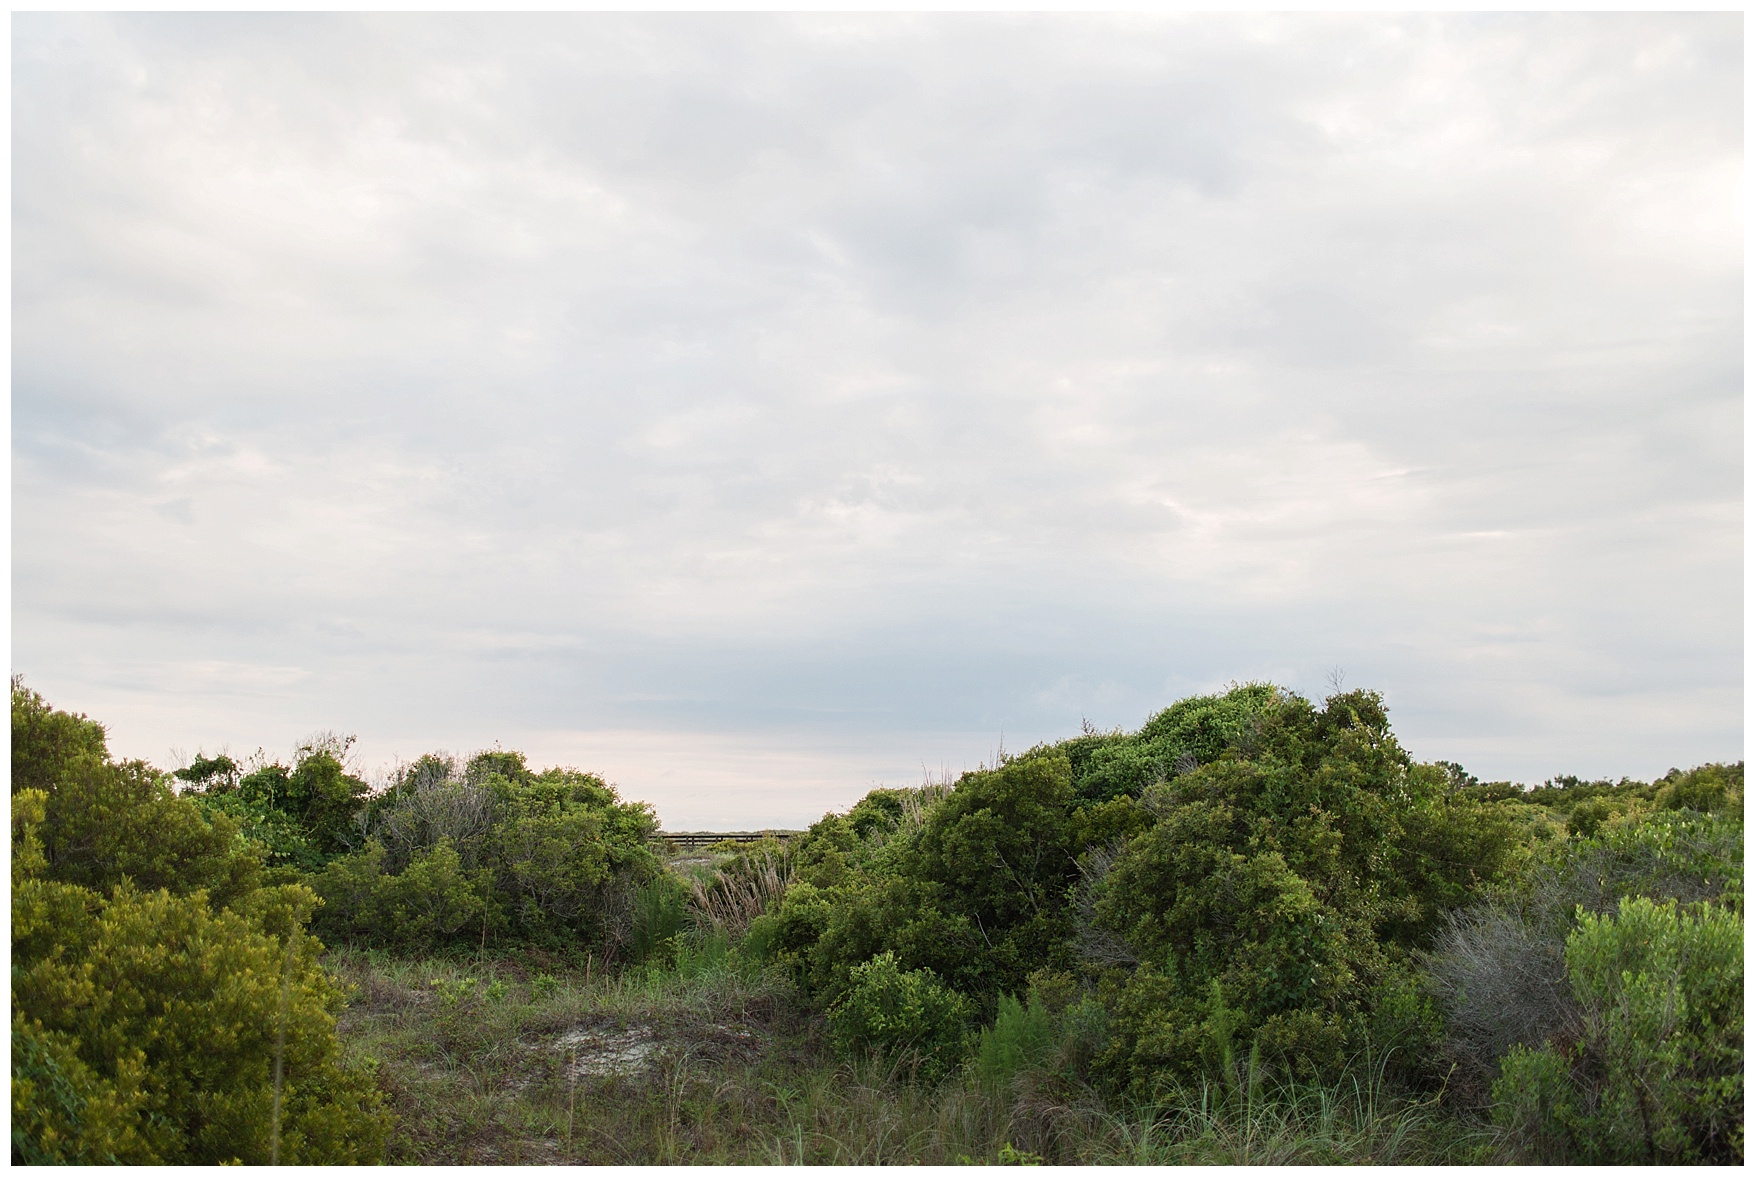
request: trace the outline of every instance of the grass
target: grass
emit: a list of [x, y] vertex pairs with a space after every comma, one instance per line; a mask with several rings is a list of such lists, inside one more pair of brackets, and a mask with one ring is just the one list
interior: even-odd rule
[[1149, 1107], [1113, 1108], [1080, 1082], [1030, 1068], [997, 1087], [970, 1074], [934, 1087], [912, 1083], [904, 1066], [879, 1060], [841, 1061], [829, 1051], [820, 1022], [798, 1005], [784, 979], [748, 966], [720, 940], [708, 938], [663, 968], [635, 967], [608, 975], [565, 967], [536, 953], [521, 959], [411, 960], [337, 948], [327, 965], [354, 990], [340, 1027], [350, 1055], [374, 1058], [399, 1120], [391, 1160], [432, 1164], [918, 1164], [1439, 1163], [1484, 1160], [1492, 1138], [1432, 1104], [1390, 1097], [1373, 1073], [1337, 1087], [1286, 1086], [1252, 1094], [1210, 1087], [1178, 1093]]
[[915, 1082], [904, 1061], [838, 1059], [829, 1047], [823, 1020], [799, 1001], [785, 977], [744, 960], [731, 939], [774, 886], [779, 861], [713, 888], [718, 863], [689, 864], [697, 927], [674, 940], [661, 966], [582, 967], [540, 952], [466, 959], [403, 959], [372, 951], [333, 949], [325, 965], [352, 990], [338, 1027], [351, 1057], [374, 1060], [399, 1122], [390, 1160], [427, 1164], [1101, 1164], [1476, 1163], [1496, 1157], [1492, 1132], [1428, 1101], [1399, 1098], [1385, 1088], [1381, 1066], [1363, 1066], [1353, 1080], [1335, 1086], [1246, 1083], [1181, 1090], [1148, 1106], [1111, 1104], [1090, 1087], [1047, 1065], [970, 1070], [936, 1086]]

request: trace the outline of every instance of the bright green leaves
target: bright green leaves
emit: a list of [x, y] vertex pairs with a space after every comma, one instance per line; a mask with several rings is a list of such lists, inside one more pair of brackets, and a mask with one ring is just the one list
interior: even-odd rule
[[1570, 1047], [1514, 1048], [1503, 1060], [1500, 1079], [1494, 1084], [1495, 1117], [1533, 1158], [1598, 1163], [1728, 1163], [1742, 1160], [1743, 930], [1740, 913], [1711, 904], [1689, 909], [1640, 897], [1623, 899], [1613, 917], [1583, 913], [1565, 948], [1568, 976], [1584, 1022], [1578, 1042]]
[[893, 953], [885, 952], [852, 970], [849, 986], [828, 1011], [832, 1043], [845, 1054], [869, 1052], [916, 1064], [918, 1076], [929, 1081], [941, 1077], [961, 1063], [967, 1047], [973, 1005], [967, 999], [942, 985], [929, 970], [902, 970]]
[[[79, 912], [39, 892], [61, 890], [67, 885], [34, 881], [14, 897], [24, 942], [41, 942], [45, 913], [60, 914], [59, 951], [14, 958], [15, 1035], [34, 1037], [52, 1057], [60, 1046], [60, 1069], [84, 1106], [73, 1115], [86, 1120], [102, 1107], [107, 1147], [127, 1151], [116, 1159], [134, 1163], [265, 1163], [271, 1153], [272, 1074], [281, 1025], [286, 1102], [278, 1151], [286, 1162], [376, 1160], [382, 1151], [389, 1123], [369, 1079], [341, 1069], [333, 1015], [340, 996], [314, 960], [318, 946], [306, 936], [284, 943], [235, 912], [212, 912], [201, 897], [124, 890]], [[47, 1133], [67, 1108], [61, 1096], [37, 1117]], [[322, 1125], [314, 1140], [305, 1125], [313, 1118]], [[40, 1146], [55, 1152], [55, 1141], [44, 1136]]]

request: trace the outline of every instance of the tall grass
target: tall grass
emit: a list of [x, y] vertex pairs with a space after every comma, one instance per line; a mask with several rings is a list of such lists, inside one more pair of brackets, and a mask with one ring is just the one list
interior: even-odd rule
[[792, 878], [791, 854], [782, 845], [759, 845], [756, 849], [736, 855], [705, 879], [697, 875], [689, 879], [689, 912], [697, 928], [731, 939], [741, 938], [753, 920], [778, 901]]
[[1169, 1093], [1147, 1108], [1112, 1118], [1110, 1131], [1121, 1144], [1112, 1159], [1120, 1163], [1263, 1165], [1314, 1164], [1421, 1164], [1480, 1163], [1491, 1157], [1497, 1134], [1483, 1125], [1467, 1121], [1440, 1107], [1440, 1096], [1410, 1097], [1393, 1089], [1385, 1080], [1386, 1054], [1361, 1060], [1344, 1079], [1329, 1083], [1266, 1080], [1253, 1056], [1227, 1083], [1209, 1081]]

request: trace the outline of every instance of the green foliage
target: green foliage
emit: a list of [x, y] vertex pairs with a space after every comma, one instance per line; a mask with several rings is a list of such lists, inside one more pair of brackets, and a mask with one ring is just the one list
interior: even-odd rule
[[[53, 938], [59, 950], [47, 956], [14, 952], [15, 1032], [58, 1047], [63, 1059], [81, 1064], [62, 1067], [85, 1120], [92, 1120], [97, 1108], [101, 1133], [39, 1134], [43, 1151], [55, 1153], [58, 1138], [76, 1141], [82, 1149], [101, 1139], [125, 1163], [264, 1163], [275, 1146], [272, 1136], [273, 1071], [278, 1048], [285, 1072], [278, 1154], [288, 1162], [367, 1162], [381, 1155], [389, 1124], [368, 1076], [340, 1067], [333, 1016], [341, 997], [316, 963], [317, 945], [306, 936], [285, 943], [235, 912], [212, 912], [201, 898], [118, 889], [107, 901], [68, 885], [34, 880], [14, 890], [13, 927], [21, 947]], [[27, 1092], [27, 1116], [41, 1129], [57, 1128], [68, 1102], [63, 1096], [46, 1113], [29, 1117], [35, 1101]]]
[[1690, 810], [1703, 813], [1741, 812], [1743, 796], [1743, 764], [1739, 762], [1733, 765], [1713, 764], [1700, 766], [1685, 773], [1674, 769], [1663, 779], [1654, 800], [1660, 810]]
[[1742, 819], [1737, 814], [1705, 814], [1689, 810], [1662, 810], [1645, 815], [1608, 822], [1590, 836], [1559, 847], [1525, 871], [1523, 897], [1537, 917], [1553, 925], [1569, 922], [1578, 906], [1598, 915], [1616, 912], [1622, 899], [1638, 896], [1675, 899], [1682, 902], [1711, 901], [1741, 906], [1743, 883]]
[[634, 894], [632, 932], [629, 944], [633, 960], [648, 961], [673, 953], [675, 944], [686, 924], [686, 893], [680, 881], [672, 875], [662, 874], [651, 879]]
[[1148, 787], [1220, 758], [1227, 750], [1251, 737], [1262, 714], [1275, 705], [1282, 692], [1269, 684], [1250, 683], [1219, 694], [1186, 698], [1150, 718], [1138, 733], [1096, 733], [1087, 728], [1086, 734], [1053, 747], [1069, 759], [1072, 792], [1080, 805], [1096, 804], [1138, 795]]
[[[601, 778], [565, 769], [531, 772], [517, 752], [491, 751], [476, 756], [460, 769], [449, 757], [425, 756], [404, 770], [399, 781], [367, 805], [362, 826], [369, 834], [361, 850], [333, 858], [312, 883], [326, 902], [318, 927], [335, 938], [410, 951], [477, 943], [504, 936], [567, 950], [593, 944], [612, 955], [627, 938], [644, 934], [635, 894], [659, 878], [659, 863], [649, 844], [656, 824], [649, 806], [623, 803]], [[680, 897], [664, 900], [679, 911]]]
[[55, 710], [38, 693], [25, 687], [19, 675], [11, 678], [12, 717], [11, 738], [11, 792], [29, 789], [49, 794], [75, 767], [88, 763], [109, 763], [104, 727], [84, 716]]
[[1512, 1048], [1493, 1089], [1495, 1116], [1526, 1156], [1552, 1163], [1741, 1163], [1743, 1158], [1742, 1071], [1742, 921], [1739, 913], [1706, 903], [1690, 910], [1642, 897], [1623, 899], [1614, 917], [1583, 913], [1566, 946], [1566, 963], [1574, 995], [1583, 1012], [1582, 1033], [1575, 1044]]
[[[111, 764], [83, 721], [63, 722], [14, 682], [14, 728], [28, 737], [14, 748], [33, 787], [14, 792], [12, 870], [13, 1154], [16, 1161], [162, 1163], [358, 1162], [380, 1160], [390, 1123], [369, 1075], [341, 1065], [334, 1018], [341, 996], [316, 961], [322, 946], [302, 933], [317, 899], [306, 887], [260, 885], [260, 860], [222, 817], [210, 823], [144, 764]], [[280, 1073], [280, 1111], [275, 1115], [275, 1071]]]
[[1096, 908], [1098, 919], [1126, 939], [1142, 964], [1132, 975], [1109, 982], [1116, 1016], [1108, 1064], [1141, 1095], [1213, 1070], [1232, 1042], [1257, 1044], [1265, 1061], [1300, 1075], [1333, 1076], [1383, 1022], [1376, 1006], [1399, 987], [1384, 984], [1408, 950], [1425, 943], [1443, 913], [1513, 867], [1516, 847], [1503, 814], [1453, 790], [1449, 773], [1412, 764], [1393, 739], [1380, 698], [1368, 691], [1331, 696], [1321, 711], [1288, 694], [1258, 716], [1250, 745], [1147, 791], [1140, 801], [1160, 816], [1152, 828], [1129, 841], [1106, 876]]
[[140, 760], [115, 764], [105, 753], [101, 727], [85, 718], [54, 711], [35, 693], [13, 680], [13, 793], [27, 790], [42, 797], [42, 817], [34, 827], [47, 878], [103, 892], [127, 879], [142, 890], [164, 888], [181, 895], [204, 889], [215, 904], [224, 905], [260, 885], [261, 856], [239, 840], [237, 823], [221, 815], [208, 820], [194, 804], [173, 794], [165, 776]]
[[186, 795], [207, 814], [224, 814], [238, 825], [245, 837], [261, 846], [270, 865], [294, 867], [305, 872], [319, 870], [330, 858], [360, 845], [359, 823], [367, 804], [368, 785], [346, 771], [341, 760], [351, 739], [322, 738], [302, 746], [293, 768], [277, 763], [263, 764], [249, 772], [228, 756], [200, 757], [173, 775], [187, 783]]
[[135, 1127], [147, 1097], [141, 1086], [144, 1070], [143, 1059], [120, 1059], [115, 1075], [107, 1080], [99, 1077], [79, 1056], [75, 1043], [68, 1036], [46, 1033], [19, 1012], [14, 1015], [12, 1030], [12, 1158], [13, 1164], [115, 1164], [145, 1151]]
[[838, 1050], [849, 1055], [868, 1053], [916, 1059], [916, 1074], [928, 1081], [939, 1080], [961, 1063], [968, 1041], [968, 1023], [974, 1009], [966, 998], [946, 988], [929, 969], [903, 970], [892, 952], [886, 952], [853, 969], [848, 988], [830, 1008], [828, 1016], [832, 1040]]
[[1025, 1003], [1010, 995], [999, 996], [994, 1026], [981, 1031], [975, 1050], [974, 1069], [982, 1081], [995, 1086], [1005, 1085], [1024, 1070], [1045, 1065], [1060, 1042], [1058, 1019], [1050, 1012], [1040, 993], [1031, 993]]
[[1336, 694], [1320, 709], [1276, 687], [1256, 684], [1175, 704], [1135, 733], [1091, 733], [969, 773], [925, 804], [916, 790], [875, 791], [844, 817], [826, 816], [793, 848], [794, 882], [750, 928], [750, 945], [789, 967], [818, 1003], [836, 1005], [863, 964], [889, 952], [902, 970], [929, 970], [942, 984], [994, 1012], [1037, 969], [1086, 970], [1104, 1006], [1100, 1069], [1141, 1096], [1221, 1068], [1232, 1053], [1257, 1055], [1293, 1075], [1332, 1077], [1372, 1044], [1394, 1056], [1396, 1081], [1437, 1082], [1438, 1012], [1410, 972], [1410, 952], [1429, 944], [1444, 915], [1523, 866], [1531, 836], [1518, 815], [1463, 788], [1451, 767], [1414, 765], [1396, 743], [1381, 698], [1367, 691]]
[[336, 860], [315, 882], [326, 903], [320, 927], [377, 929], [371, 940], [405, 950], [418, 950], [441, 942], [485, 937], [492, 915], [490, 882], [486, 871], [469, 871], [447, 838], [435, 845], [421, 850], [399, 875], [386, 872], [384, 848], [374, 841], [362, 852]]

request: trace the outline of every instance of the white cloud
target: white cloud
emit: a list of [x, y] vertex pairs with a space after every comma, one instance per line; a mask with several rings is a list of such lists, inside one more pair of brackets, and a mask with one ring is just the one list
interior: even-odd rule
[[[1317, 692], [1332, 665], [1385, 690], [1410, 744], [1492, 775], [1651, 771], [1741, 753], [1741, 59], [1735, 15], [1383, 17], [18, 17], [14, 37], [14, 660], [53, 700], [111, 718], [126, 750], [277, 742], [318, 726], [458, 743], [628, 731], [757, 748], [842, 748], [812, 770], [847, 788], [858, 764], [910, 762], [931, 734], [1007, 730], [1009, 743], [1139, 719], [1180, 692], [1259, 675]], [[250, 698], [215, 700], [213, 667], [234, 667]], [[643, 739], [628, 737], [623, 785], [639, 796]]]

